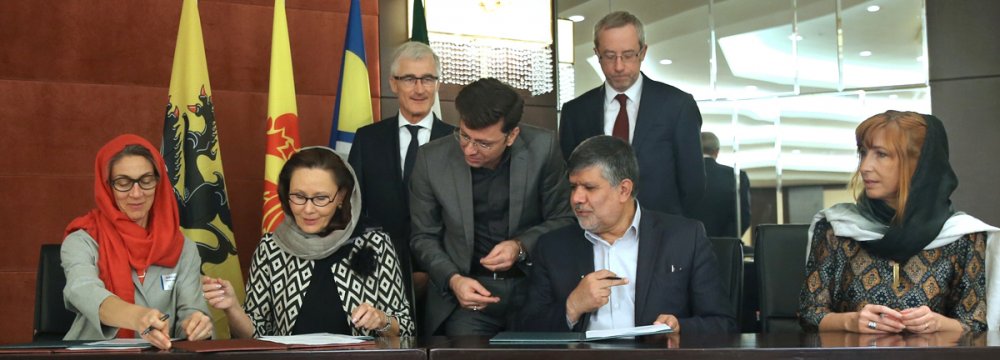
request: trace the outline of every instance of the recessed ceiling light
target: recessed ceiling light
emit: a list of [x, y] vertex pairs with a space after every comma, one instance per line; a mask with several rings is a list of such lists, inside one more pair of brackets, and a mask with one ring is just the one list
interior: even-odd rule
[[866, 50], [864, 51], [859, 52], [859, 56], [864, 57], [868, 57], [872, 55], [872, 52]]
[[898, 95], [896, 94], [892, 94], [888, 96], [888, 98], [893, 100], [898, 99]]
[[880, 6], [876, 5], [872, 5], [867, 7], [867, 11], [870, 12], [877, 12], [880, 10]]
[[748, 91], [757, 91], [758, 89], [758, 87], [753, 85], [747, 85], [749, 86], [745, 86], [745, 90]]
[[581, 21], [585, 20], [585, 17], [581, 15], [571, 15], [573, 16], [569, 16], [567, 19], [574, 22], [581, 22]]
[[659, 61], [659, 64], [664, 65], [669, 65], [673, 63], [672, 60], [668, 59], [663, 59]]

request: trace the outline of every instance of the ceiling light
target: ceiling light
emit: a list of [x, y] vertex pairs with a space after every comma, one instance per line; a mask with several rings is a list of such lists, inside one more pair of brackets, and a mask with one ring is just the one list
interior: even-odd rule
[[758, 87], [753, 85], [747, 85], [749, 86], [745, 86], [745, 90], [748, 91], [757, 91], [758, 89]]
[[668, 59], [663, 59], [659, 61], [659, 64], [664, 65], [669, 65], [673, 63], [672, 60]]
[[568, 20], [575, 22], [580, 22], [586, 19], [585, 18], [585, 17], [581, 15], [573, 15], [568, 17]]
[[864, 57], [868, 57], [872, 55], [872, 52], [867, 50], [859, 52], [859, 56]]
[[888, 96], [888, 98], [893, 100], [898, 99], [898, 95], [896, 94], [892, 94]]
[[880, 10], [880, 6], [876, 5], [872, 5], [867, 7], [867, 11], [872, 13], [877, 12]]

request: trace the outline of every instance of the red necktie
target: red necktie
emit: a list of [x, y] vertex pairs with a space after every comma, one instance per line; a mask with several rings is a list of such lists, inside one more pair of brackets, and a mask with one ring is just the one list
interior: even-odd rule
[[620, 104], [620, 108], [615, 121], [612, 133], [614, 137], [620, 138], [628, 142], [629, 140], [629, 121], [626, 107], [626, 103], [628, 99], [627, 95], [623, 94], [618, 94], [615, 98]]

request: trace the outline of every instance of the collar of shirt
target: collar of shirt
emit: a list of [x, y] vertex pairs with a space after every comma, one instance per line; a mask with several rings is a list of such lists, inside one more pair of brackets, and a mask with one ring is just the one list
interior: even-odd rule
[[[641, 97], [643, 81], [643, 76], [641, 73], [636, 82], [623, 93], [627, 96], [630, 101], [638, 104]], [[617, 90], [614, 89], [605, 81], [605, 107], [613, 102], [616, 103], [615, 97], [619, 94]]]
[[[641, 210], [638, 201], [635, 199], [635, 213], [630, 226], [622, 237], [617, 241], [625, 240], [627, 241], [633, 239], [638, 242], [639, 234], [639, 224], [641, 216]], [[585, 230], [584, 235], [586, 239], [596, 246], [600, 245], [603, 246], [611, 246], [610, 244], [598, 235]]]
[[[433, 122], [433, 112], [429, 112], [425, 117], [415, 124], [412, 124], [413, 125], [417, 125], [424, 129], [431, 129]], [[411, 125], [403, 116], [401, 113], [398, 113], [397, 120], [398, 118], [398, 128], [404, 129], [404, 125]]]

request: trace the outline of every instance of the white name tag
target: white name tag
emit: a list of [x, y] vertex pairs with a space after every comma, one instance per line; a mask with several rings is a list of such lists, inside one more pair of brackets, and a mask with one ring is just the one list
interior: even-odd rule
[[177, 277], [177, 273], [173, 273], [169, 274], [161, 275], [161, 283], [163, 291], [171, 291], [174, 286]]

